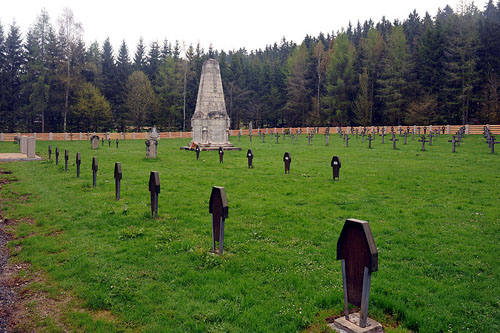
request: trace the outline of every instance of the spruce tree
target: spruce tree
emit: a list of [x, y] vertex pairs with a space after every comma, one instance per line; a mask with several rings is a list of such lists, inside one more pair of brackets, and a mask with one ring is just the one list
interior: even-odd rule
[[137, 45], [134, 57], [133, 63], [133, 67], [134, 71], [139, 71], [146, 72], [147, 59], [146, 56], [146, 48], [144, 44], [143, 38], [141, 37]]

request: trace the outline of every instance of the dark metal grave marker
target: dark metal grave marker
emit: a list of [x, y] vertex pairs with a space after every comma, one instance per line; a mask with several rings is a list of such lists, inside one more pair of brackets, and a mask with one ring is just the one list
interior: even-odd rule
[[346, 147], [348, 147], [348, 143], [350, 139], [350, 138], [347, 134], [345, 138], [346, 143]]
[[200, 150], [199, 146], [197, 144], [195, 149], [196, 155], [196, 160], [199, 160]]
[[56, 156], [56, 165], [58, 165], [59, 150], [57, 146], [56, 148], [56, 154], [55, 152]]
[[219, 161], [221, 165], [223, 162], [224, 151], [223, 151], [222, 147], [219, 147], [218, 154], [219, 152]]
[[384, 127], [382, 130], [382, 134], [380, 135], [382, 138], [382, 142], [380, 143], [384, 144], [384, 139], [386, 134], [385, 133]]
[[432, 138], [433, 136], [431, 132], [429, 135], [429, 146], [432, 146]]
[[452, 138], [452, 140], [449, 140], [447, 141], [452, 143], [452, 152], [455, 153], [456, 151], [456, 140], [454, 135]]
[[108, 139], [108, 146], [109, 148], [111, 144], [111, 140], [109, 137]]
[[491, 154], [494, 154], [495, 150], [494, 152], [495, 144], [496, 144], [500, 143], [500, 142], [496, 142], [495, 140], [495, 136], [490, 136], [490, 140]]
[[160, 184], [159, 173], [156, 171], [151, 171], [149, 181], [149, 187], [151, 203], [151, 211], [152, 217], [157, 217], [158, 209], [158, 196], [160, 192]]
[[364, 138], [365, 134], [364, 130], [361, 134], [361, 143], [364, 143]]
[[51, 160], [52, 148], [50, 144], [48, 147], [48, 150], [49, 160]]
[[122, 177], [122, 172], [121, 163], [117, 162], [116, 161], [114, 170], [115, 186], [115, 196], [116, 200], [120, 200], [120, 184]]
[[101, 138], [102, 146], [104, 146], [104, 137]]
[[285, 151], [283, 159], [285, 167], [285, 174], [290, 173], [291, 156], [290, 155], [287, 151], [286, 153]]
[[426, 135], [427, 127], [424, 126], [423, 128], [424, 132], [424, 135]]
[[80, 170], [81, 160], [81, 156], [80, 152], [77, 152], [76, 157], [76, 162], [77, 174], [77, 178], [81, 177], [80, 176]]
[[279, 135], [277, 132], [276, 137], [276, 144], [280, 143], [279, 142]]
[[326, 146], [330, 145], [329, 144], [329, 135], [328, 133], [325, 137], [326, 142]]
[[308, 137], [308, 143], [310, 146], [311, 142], [311, 135], [309, 132]]
[[248, 149], [247, 153], [248, 165], [249, 168], [253, 168], [253, 153], [251, 149]]
[[262, 133], [261, 135], [262, 139], [262, 143], [265, 143], [265, 133]]
[[120, 147], [119, 146], [119, 139], [116, 139], [116, 148]]
[[64, 155], [65, 163], [65, 171], [69, 170], [68, 169], [68, 165], [69, 153], [67, 149], [65, 151], [65, 157]]
[[429, 142], [425, 140], [427, 139], [426, 138], [424, 135], [420, 138], [422, 139], [417, 141], [420, 142], [422, 142], [422, 151], [425, 151], [425, 142]]
[[96, 185], [97, 175], [98, 168], [98, 164], [97, 157], [93, 157], [92, 162], [93, 180], [93, 186], [95, 189]]
[[404, 145], [407, 145], [407, 136], [408, 132], [405, 131], [404, 136]]
[[331, 166], [333, 170], [333, 181], [335, 181], [335, 178], [339, 179], [339, 174], [341, 166], [341, 163], [339, 157], [335, 155], [335, 157], [334, 155], [331, 162]]
[[219, 244], [218, 254], [222, 256], [224, 249], [224, 234], [225, 220], [228, 216], [228, 205], [224, 186], [222, 187], [213, 186], [211, 194], [209, 204], [209, 211], [212, 215], [212, 238], [213, 252], [217, 254], [216, 246], [216, 242], [220, 243]]
[[394, 137], [390, 140], [393, 142], [393, 148], [395, 151], [396, 147], [396, 142], [400, 140]]
[[337, 260], [341, 260], [344, 295], [344, 311], [345, 319], [349, 321], [349, 315], [348, 304], [352, 304], [361, 308], [360, 313], [360, 321], [359, 326], [363, 328], [367, 326], [367, 320], [371, 275], [378, 270], [378, 251], [376, 247], [370, 227], [368, 222], [354, 219], [347, 219], [342, 230], [337, 243]]
[[417, 133], [420, 137], [420, 131], [421, 133], [420, 129], [421, 131], [421, 127], [417, 127]]
[[368, 136], [369, 146], [370, 150], [371, 148], [371, 143], [374, 139], [370, 133]]

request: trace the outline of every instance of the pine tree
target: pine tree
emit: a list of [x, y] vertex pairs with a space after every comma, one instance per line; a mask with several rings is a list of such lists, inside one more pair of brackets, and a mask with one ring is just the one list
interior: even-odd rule
[[144, 44], [143, 38], [141, 37], [137, 45], [133, 61], [134, 65], [133, 67], [134, 71], [139, 71], [146, 72], [147, 59], [146, 58], [146, 48]]
[[126, 96], [126, 86], [127, 80], [131, 73], [132, 69], [131, 65], [127, 46], [124, 40], [120, 47], [116, 63], [116, 76], [115, 80], [116, 84], [116, 88], [115, 92], [116, 96], [115, 100], [116, 102], [115, 111], [115, 115], [117, 122], [117, 126], [122, 132], [125, 128], [126, 120], [126, 113], [127, 111], [125, 106]]
[[160, 58], [160, 50], [157, 42], [152, 42], [150, 46], [149, 54], [147, 60], [147, 69], [146, 73], [148, 76], [153, 86], [155, 86], [159, 74]]
[[102, 49], [102, 67], [103, 85], [102, 92], [111, 105], [112, 111], [115, 117], [115, 119], [119, 118], [116, 113], [117, 112], [116, 107], [118, 103], [118, 98], [117, 93], [118, 89], [116, 66], [113, 53], [114, 53], [109, 38], [106, 38], [103, 44]]
[[287, 126], [293, 126], [299, 124], [302, 126], [306, 126], [306, 118], [310, 110], [311, 102], [310, 94], [311, 92], [308, 88], [310, 80], [309, 65], [309, 55], [306, 48], [306, 44], [302, 43], [294, 52], [288, 63], [287, 87], [288, 99], [286, 106], [287, 116]]

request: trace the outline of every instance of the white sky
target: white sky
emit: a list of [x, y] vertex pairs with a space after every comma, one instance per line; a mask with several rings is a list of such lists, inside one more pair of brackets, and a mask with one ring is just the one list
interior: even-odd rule
[[[281, 40], [284, 35], [288, 41], [301, 42], [306, 34], [316, 36], [320, 33], [336, 32], [350, 21], [355, 25], [358, 19], [362, 22], [366, 19], [372, 18], [376, 23], [385, 15], [388, 20], [392, 21], [397, 18], [403, 21], [415, 8], [422, 18], [427, 10], [433, 16], [448, 3], [454, 9], [458, 0], [340, 0], [247, 0], [243, 1], [235, 0], [163, 0], [159, 1], [149, 0], [128, 1], [106, 0], [1, 0], [0, 20], [7, 35], [9, 25], [15, 20], [20, 27], [24, 35], [40, 13], [42, 8], [47, 9], [54, 27], [65, 6], [71, 8], [76, 19], [83, 24], [85, 41], [89, 44], [97, 40], [101, 46], [105, 38], [109, 37], [116, 53], [123, 39], [127, 42], [131, 56], [141, 35], [148, 46], [152, 41], [157, 41], [161, 44], [164, 39], [195, 44], [199, 42], [206, 51], [211, 42], [215, 49], [233, 50], [244, 46], [247, 50], [253, 50]], [[487, 0], [477, 0], [476, 4], [482, 11]]]

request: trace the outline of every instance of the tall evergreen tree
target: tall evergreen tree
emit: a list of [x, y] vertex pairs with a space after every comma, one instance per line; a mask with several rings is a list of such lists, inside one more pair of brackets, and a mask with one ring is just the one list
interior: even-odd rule
[[146, 72], [147, 59], [146, 56], [146, 48], [144, 44], [143, 38], [141, 37], [137, 45], [134, 57], [133, 63], [133, 67], [134, 71], [139, 71]]
[[310, 112], [311, 102], [309, 86], [310, 77], [309, 68], [309, 55], [306, 48], [306, 44], [302, 43], [294, 52], [288, 63], [287, 87], [288, 99], [286, 106], [286, 110], [287, 126], [295, 126], [299, 124], [302, 126], [306, 126], [306, 118]]

